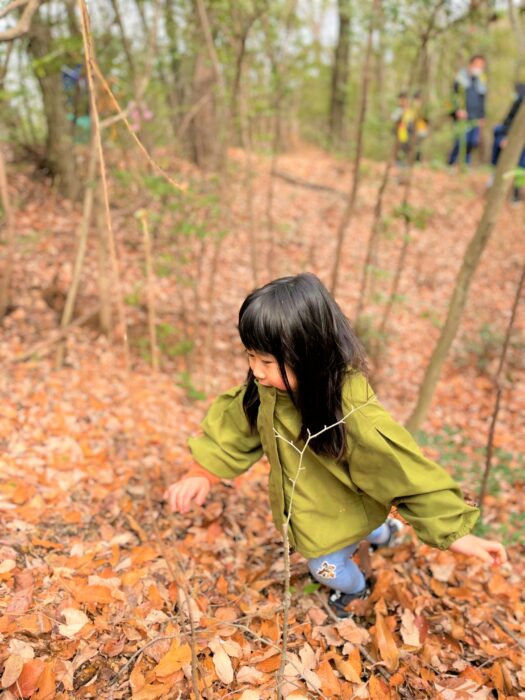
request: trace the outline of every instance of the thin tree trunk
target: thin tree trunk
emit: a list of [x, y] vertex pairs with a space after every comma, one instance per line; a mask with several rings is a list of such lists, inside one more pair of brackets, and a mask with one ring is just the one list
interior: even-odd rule
[[111, 285], [110, 272], [108, 262], [110, 258], [110, 253], [107, 232], [104, 215], [104, 208], [102, 194], [99, 187], [96, 198], [95, 211], [96, 228], [98, 232], [98, 286], [100, 303], [99, 312], [99, 321], [101, 330], [104, 334], [109, 335], [111, 330], [112, 323]]
[[525, 265], [524, 263], [518, 283], [510, 317], [506, 332], [503, 346], [495, 378], [496, 392], [496, 398], [487, 441], [485, 468], [479, 495], [478, 504], [480, 511], [480, 518], [481, 520], [488, 484], [488, 480], [491, 472], [495, 430], [500, 408], [503, 389], [502, 373], [505, 366], [512, 333], [520, 300], [525, 284]]
[[4, 156], [0, 147], [0, 199], [4, 213], [6, 237], [6, 246], [3, 269], [3, 273], [0, 279], [0, 323], [5, 315], [9, 306], [9, 295], [13, 266], [15, 242], [15, 223], [8, 188]]
[[[83, 215], [77, 233], [77, 245], [72, 278], [64, 306], [60, 325], [63, 329], [69, 325], [73, 316], [74, 306], [76, 301], [87, 245], [87, 241], [91, 225], [93, 210], [94, 193], [96, 186], [96, 170], [98, 157], [95, 140], [93, 138], [90, 149], [86, 186], [83, 207]], [[58, 369], [63, 366], [65, 353], [65, 341], [63, 340], [57, 346], [54, 366]]]
[[159, 356], [156, 331], [156, 314], [154, 284], [154, 274], [152, 261], [151, 240], [148, 226], [147, 213], [144, 209], [137, 213], [141, 223], [143, 235], [143, 239], [146, 267], [147, 293], [148, 320], [152, 365], [153, 371], [158, 371], [159, 367]]
[[450, 302], [446, 320], [425, 372], [420, 389], [416, 405], [406, 424], [407, 428], [413, 432], [418, 429], [426, 416], [444, 363], [458, 329], [472, 279], [482, 254], [490, 237], [510, 182], [504, 178], [508, 170], [515, 170], [525, 139], [525, 101], [516, 115], [508, 136], [508, 142], [500, 157], [495, 173], [494, 182], [488, 194], [484, 211], [475, 233], [468, 246], [456, 282], [453, 294]]
[[389, 180], [391, 171], [396, 159], [397, 149], [397, 144], [395, 141], [392, 152], [386, 164], [378, 193], [374, 210], [374, 219], [367, 247], [367, 251], [364, 264], [357, 307], [355, 315], [355, 324], [358, 325], [360, 317], [363, 311], [367, 294], [368, 282], [368, 277], [373, 267], [376, 263], [377, 255], [377, 245], [379, 240], [381, 228], [384, 197]]
[[404, 267], [409, 245], [411, 240], [411, 228], [412, 216], [409, 203], [413, 178], [415, 153], [416, 145], [412, 136], [408, 158], [408, 166], [409, 170], [406, 176], [402, 203], [401, 207], [403, 216], [403, 235], [402, 244], [395, 272], [390, 294], [385, 307], [381, 323], [379, 329], [379, 335], [383, 337], [386, 331], [391, 312], [397, 295], [402, 274]]
[[111, 4], [114, 12], [116, 21], [119, 28], [123, 48], [130, 72], [133, 85], [135, 86], [137, 73], [132, 51], [126, 34], [119, 7], [118, 0], [111, 0]]
[[363, 76], [360, 105], [356, 131], [356, 147], [354, 160], [352, 188], [337, 233], [337, 241], [330, 289], [333, 295], [336, 292], [346, 231], [353, 216], [360, 182], [360, 167], [362, 155], [364, 122], [366, 116], [368, 92], [370, 77], [370, 69], [372, 49], [372, 40], [376, 17], [381, 5], [381, 0], [373, 0], [372, 5], [363, 70]]
[[349, 72], [351, 29], [351, 0], [338, 0], [339, 31], [332, 72], [331, 93], [329, 119], [329, 133], [331, 145], [339, 145], [342, 141]]

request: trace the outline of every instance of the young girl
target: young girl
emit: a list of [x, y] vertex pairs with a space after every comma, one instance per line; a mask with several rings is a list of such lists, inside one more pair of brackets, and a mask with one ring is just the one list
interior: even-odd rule
[[[186, 514], [194, 502], [202, 506], [213, 484], [242, 474], [266, 453], [270, 463], [269, 492], [274, 523], [280, 531], [290, 512], [289, 543], [307, 559], [312, 577], [334, 590], [328, 601], [339, 616], [344, 617], [349, 603], [370, 593], [363, 574], [351, 558], [361, 540], [366, 539], [374, 546], [386, 546], [393, 543], [400, 521], [387, 518], [392, 504], [411, 525], [423, 543], [477, 557], [489, 563], [501, 564], [507, 559], [503, 545], [470, 535], [480, 512], [463, 501], [459, 487], [441, 467], [424, 457], [409, 433], [391, 418], [377, 400], [366, 379], [366, 362], [361, 345], [336, 302], [312, 273], [278, 279], [249, 294], [239, 312], [239, 334], [248, 354], [249, 371], [245, 382], [216, 398], [202, 424], [203, 435], [190, 439], [189, 446], [196, 463], [184, 477], [167, 488], [165, 496], [172, 510]], [[299, 474], [299, 454], [289, 442], [302, 449], [309, 436], [320, 433], [307, 444]]]

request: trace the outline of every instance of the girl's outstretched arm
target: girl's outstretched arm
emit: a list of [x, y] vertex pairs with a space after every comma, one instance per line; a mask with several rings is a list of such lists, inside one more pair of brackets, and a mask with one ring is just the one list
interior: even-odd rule
[[470, 556], [474, 556], [486, 562], [495, 566], [499, 566], [507, 561], [507, 555], [505, 549], [501, 543], [494, 541], [478, 537], [474, 535], [469, 534], [459, 538], [452, 543], [449, 548], [452, 551], [464, 554]]

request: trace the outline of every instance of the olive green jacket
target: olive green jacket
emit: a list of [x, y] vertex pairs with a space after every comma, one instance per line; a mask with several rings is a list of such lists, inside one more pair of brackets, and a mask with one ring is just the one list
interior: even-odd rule
[[343, 408], [347, 430], [347, 456], [342, 462], [315, 454], [310, 448], [306, 448], [298, 477], [299, 453], [284, 440], [293, 441], [300, 450], [304, 445], [297, 440], [301, 425], [300, 415], [286, 392], [259, 385], [260, 404], [256, 431], [251, 431], [242, 406], [245, 385], [238, 386], [219, 396], [211, 406], [202, 424], [203, 435], [189, 439], [189, 447], [196, 461], [208, 471], [221, 478], [230, 479], [241, 475], [265, 454], [270, 462], [269, 493], [274, 523], [281, 532], [292, 502], [289, 535], [291, 544], [305, 557], [311, 558], [324, 555], [359, 541], [385, 521], [392, 504], [413, 527], [422, 542], [444, 549], [461, 536], [469, 533], [478, 518], [479, 510], [464, 503], [458, 486], [443, 468], [423, 456], [410, 434], [394, 420], [376, 399], [365, 377], [350, 373], [343, 389]]

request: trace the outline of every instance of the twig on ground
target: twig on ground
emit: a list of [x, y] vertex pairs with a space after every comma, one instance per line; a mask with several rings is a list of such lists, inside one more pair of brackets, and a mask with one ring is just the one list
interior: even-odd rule
[[497, 615], [494, 615], [493, 618], [500, 628], [510, 637], [525, 651], [525, 642], [518, 637]]

